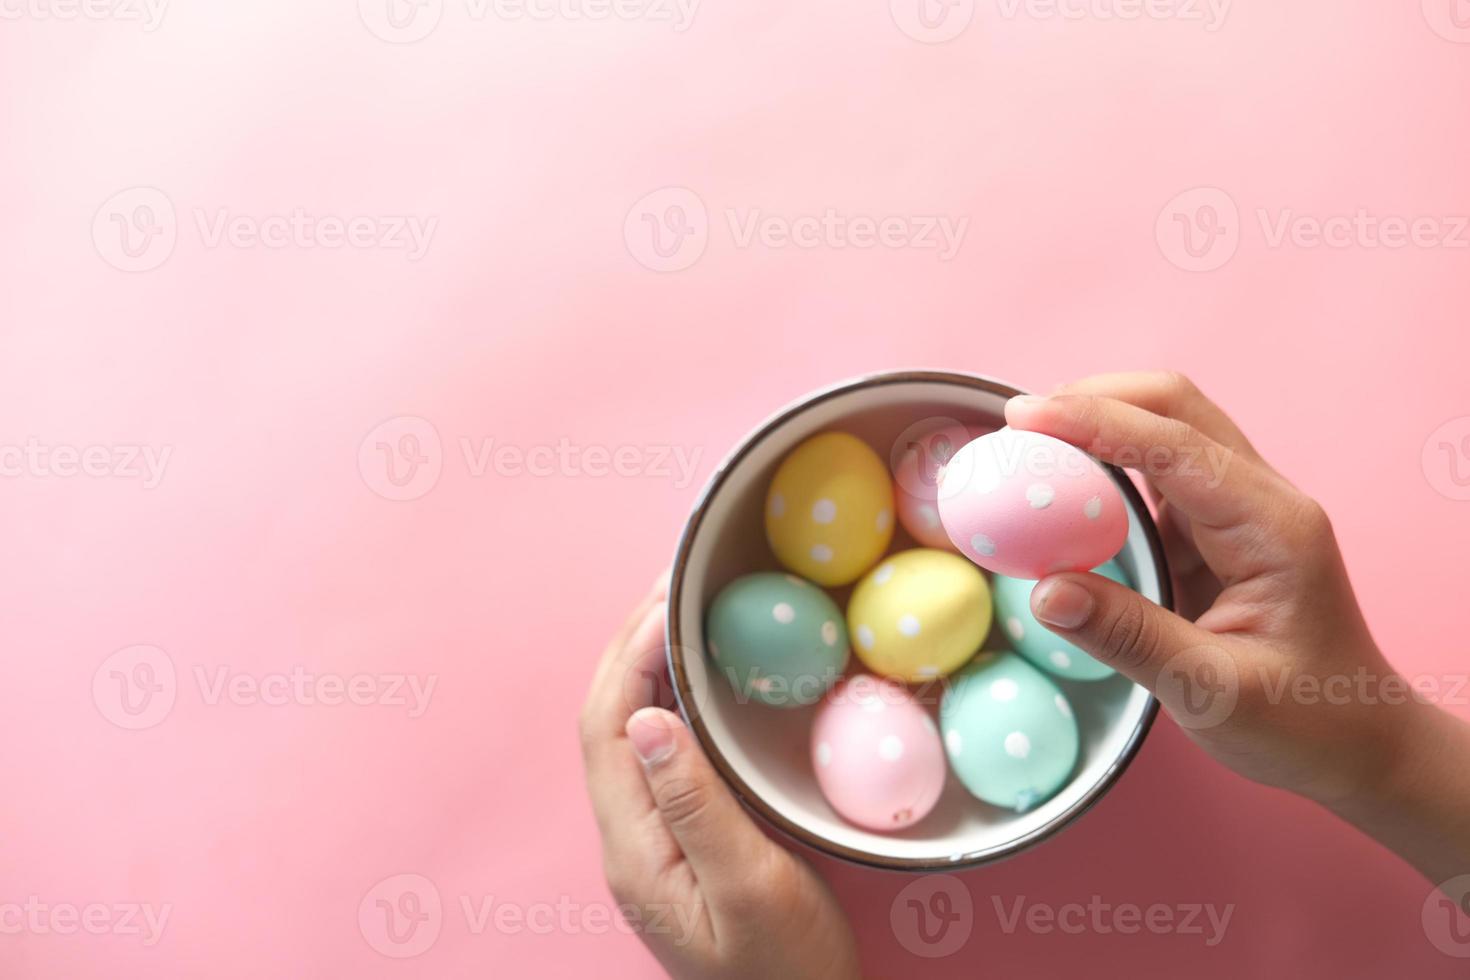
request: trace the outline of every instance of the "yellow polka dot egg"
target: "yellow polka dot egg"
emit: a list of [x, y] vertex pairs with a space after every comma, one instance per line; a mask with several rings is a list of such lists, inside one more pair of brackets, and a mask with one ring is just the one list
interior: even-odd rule
[[894, 497], [892, 482], [884, 462], [865, 442], [845, 432], [824, 432], [801, 443], [781, 462], [767, 492], [765, 526], [769, 543], [779, 562], [791, 571], [821, 585], [830, 587], [850, 584], [879, 561], [893, 537]]
[[920, 682], [951, 674], [969, 662], [984, 642], [992, 621], [992, 595], [983, 574], [967, 559], [947, 551], [919, 547], [892, 555], [865, 576], [852, 591], [847, 612], [849, 632], [857, 656], [874, 673], [909, 682]]

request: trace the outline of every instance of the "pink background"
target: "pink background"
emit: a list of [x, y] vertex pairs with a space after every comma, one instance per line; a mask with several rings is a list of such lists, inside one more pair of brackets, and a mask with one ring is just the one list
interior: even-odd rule
[[[704, 0], [685, 31], [665, 22], [474, 17], [466, 0], [445, 0], [438, 29], [415, 43], [387, 44], [350, 2], [174, 0], [153, 32], [119, 19], [48, 20], [35, 4], [0, 24], [0, 446], [171, 448], [164, 478], [69, 475], [28, 463], [0, 478], [5, 684], [0, 685], [0, 903], [170, 905], [163, 936], [0, 934], [0, 972], [9, 977], [649, 976], [656, 965], [631, 936], [472, 930], [459, 901], [606, 908], [597, 837], [584, 796], [574, 720], [601, 645], [666, 560], [697, 488], [656, 472], [610, 477], [473, 474], [459, 445], [670, 447], [698, 455], [698, 482], [753, 423], [807, 390], [867, 370], [922, 364], [976, 370], [1036, 389], [1101, 369], [1167, 366], [1187, 371], [1232, 412], [1270, 459], [1329, 507], [1375, 635], [1408, 674], [1447, 677], [1460, 670], [1470, 503], [1455, 500], [1450, 458], [1420, 453], [1437, 426], [1470, 415], [1470, 249], [1272, 246], [1255, 212], [1447, 218], [1468, 213], [1470, 51], [1440, 3], [1236, 2], [1217, 31], [1181, 19], [1065, 20], [982, 0], [956, 38], [932, 45], [905, 34], [885, 4]], [[903, 879], [819, 861], [853, 918], [872, 972], [909, 975], [1449, 977], [1464, 967], [1432, 948], [1419, 921], [1428, 886], [1391, 856], [1309, 805], [1226, 774], [1162, 720], [1132, 770], [1093, 813], [1041, 850], [963, 878], [976, 898], [976, 931], [964, 953], [929, 964], [904, 951], [887, 924]], [[1206, 950], [1199, 936], [1004, 935], [989, 900], [1236, 904], [1225, 942]], [[926, 249], [739, 246], [725, 214], [968, 217], [962, 249], [948, 262]], [[415, 262], [394, 248], [210, 243], [194, 216], [292, 214], [438, 218], [430, 250]], [[436, 676], [429, 709], [207, 698], [195, 671], [261, 677], [298, 668], [335, 677]], [[380, 880], [408, 872], [433, 881], [445, 905], [438, 940], [415, 960], [382, 957], [359, 926], [358, 906]], [[400, 415], [427, 418], [440, 438], [438, 484], [410, 501], [387, 501], [367, 433]], [[655, 273], [634, 202], [663, 187], [688, 188], [707, 209], [706, 250], [684, 270]], [[141, 731], [121, 728], [103, 661], [139, 643], [163, 650], [178, 686], [172, 709]], [[134, 218], [139, 185], [167, 195], [176, 247], [151, 270], [127, 272], [113, 215]], [[1217, 188], [1182, 205], [1234, 203], [1212, 271], [1188, 271], [1167, 205], [1192, 187]]]

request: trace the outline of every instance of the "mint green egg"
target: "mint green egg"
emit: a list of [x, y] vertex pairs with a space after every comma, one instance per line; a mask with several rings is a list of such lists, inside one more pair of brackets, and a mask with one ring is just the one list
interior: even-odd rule
[[821, 588], [794, 575], [773, 572], [749, 574], [733, 581], [720, 592], [707, 612], [705, 637], [708, 653], [719, 670], [729, 679], [738, 696], [776, 707], [798, 707], [816, 703], [843, 674], [849, 657], [849, 643], [843, 613]]
[[[1031, 610], [1030, 595], [1037, 581], [995, 575], [993, 585], [997, 621], [1015, 651], [1036, 666], [1054, 675], [1073, 680], [1084, 681], [1100, 680], [1114, 675], [1116, 671], [1093, 658], [1070, 641], [1051, 631], [1036, 620]], [[1110, 560], [1092, 571], [1120, 584], [1132, 587], [1117, 560]]]
[[983, 654], [951, 679], [952, 684], [941, 701], [940, 722], [950, 766], [970, 793], [985, 802], [1021, 813], [1054, 796], [1068, 782], [1079, 757], [1080, 735], [1071, 706], [1055, 683], [1019, 656], [1009, 652]]

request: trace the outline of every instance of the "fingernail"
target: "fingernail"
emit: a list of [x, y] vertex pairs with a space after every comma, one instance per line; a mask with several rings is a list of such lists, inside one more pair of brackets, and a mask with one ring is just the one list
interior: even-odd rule
[[1014, 405], [1018, 408], [1034, 408], [1048, 399], [1043, 395], [1018, 395], [1005, 403], [1005, 407], [1009, 408]]
[[1045, 624], [1065, 629], [1076, 629], [1087, 621], [1095, 606], [1095, 601], [1087, 589], [1066, 578], [1045, 581], [1032, 592], [1032, 609], [1038, 620]]
[[672, 754], [675, 746], [673, 725], [678, 724], [670, 713], [656, 708], [644, 708], [634, 713], [627, 724], [626, 731], [637, 755], [645, 766], [657, 764]]

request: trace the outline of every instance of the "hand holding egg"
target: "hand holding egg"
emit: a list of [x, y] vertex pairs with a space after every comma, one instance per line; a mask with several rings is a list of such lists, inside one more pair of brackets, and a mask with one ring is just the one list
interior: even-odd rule
[[962, 554], [987, 570], [1016, 578], [1037, 580], [1057, 571], [1088, 571], [1115, 556], [1126, 541], [1129, 523], [1121, 493], [1101, 465], [1077, 448], [1049, 436], [1006, 427], [970, 442], [954, 456], [941, 478], [938, 503], [941, 520], [950, 539]]

